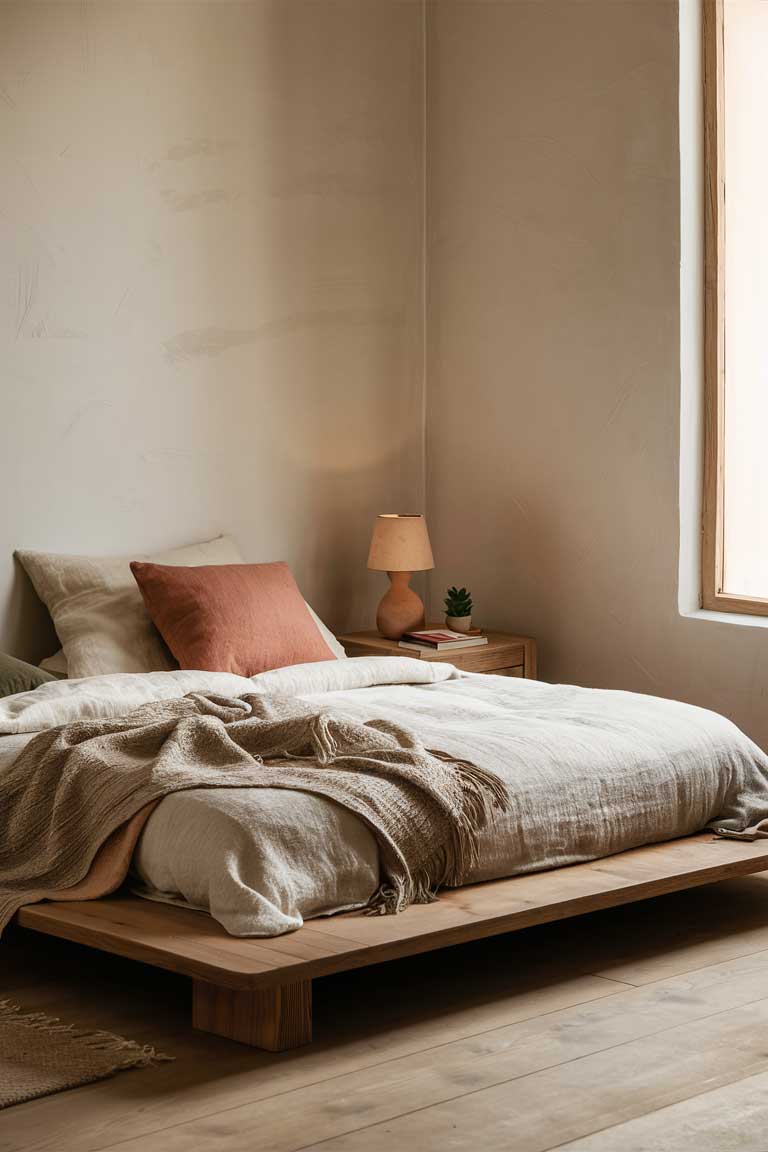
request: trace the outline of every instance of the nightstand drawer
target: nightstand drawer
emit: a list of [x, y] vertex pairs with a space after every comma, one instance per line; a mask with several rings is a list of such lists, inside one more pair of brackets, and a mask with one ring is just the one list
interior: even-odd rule
[[433, 661], [450, 663], [465, 671], [482, 673], [484, 672], [497, 674], [501, 671], [524, 665], [525, 651], [523, 643], [501, 647], [488, 645], [471, 648], [465, 651], [447, 650], [429, 655]]

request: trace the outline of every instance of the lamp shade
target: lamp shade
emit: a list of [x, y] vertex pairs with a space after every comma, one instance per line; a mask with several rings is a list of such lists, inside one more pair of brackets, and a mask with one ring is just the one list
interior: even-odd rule
[[392, 572], [397, 571], [408, 572], [428, 570], [435, 566], [425, 519], [421, 514], [380, 514], [375, 520], [367, 567], [373, 570]]

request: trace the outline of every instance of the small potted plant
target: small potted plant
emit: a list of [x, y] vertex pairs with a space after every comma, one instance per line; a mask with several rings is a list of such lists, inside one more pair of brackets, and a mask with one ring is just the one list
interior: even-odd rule
[[444, 601], [446, 614], [445, 619], [446, 627], [456, 632], [465, 633], [469, 632], [471, 628], [471, 612], [473, 607], [470, 593], [464, 588], [450, 587]]

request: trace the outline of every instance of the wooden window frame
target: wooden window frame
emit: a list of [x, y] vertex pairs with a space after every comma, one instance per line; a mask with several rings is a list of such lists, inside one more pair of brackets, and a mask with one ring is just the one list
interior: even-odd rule
[[725, 207], [723, 63], [724, 55], [724, 0], [702, 0], [704, 129], [704, 389], [704, 476], [702, 542], [702, 607], [711, 610], [761, 615], [768, 615], [768, 598], [741, 596], [724, 592], [724, 446], [725, 376], [724, 211]]

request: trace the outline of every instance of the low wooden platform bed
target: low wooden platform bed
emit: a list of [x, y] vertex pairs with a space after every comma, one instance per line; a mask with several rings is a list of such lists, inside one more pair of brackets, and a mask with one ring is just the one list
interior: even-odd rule
[[17, 916], [21, 926], [192, 977], [194, 1027], [274, 1052], [309, 1043], [312, 1038], [312, 979], [470, 941], [768, 869], [768, 840], [734, 842], [706, 833], [632, 850], [602, 860], [443, 892], [436, 903], [410, 907], [397, 916], [371, 916], [358, 912], [309, 921], [295, 933], [271, 939], [239, 939], [227, 935], [211, 916], [126, 896], [83, 902], [44, 903], [22, 907]]
[[[193, 1023], [200, 1029], [276, 1052], [311, 1041], [312, 979], [768, 868], [768, 758], [726, 718], [676, 701], [505, 677], [459, 673], [449, 666], [410, 659], [367, 657], [292, 665], [246, 678], [226, 673], [167, 671], [52, 682], [0, 701], [0, 928], [14, 913], [20, 926], [177, 972], [193, 980]], [[96, 884], [105, 857], [114, 864]]]

